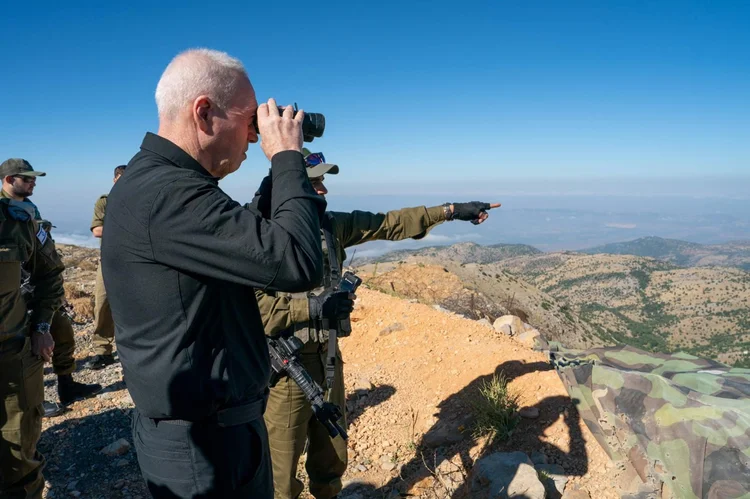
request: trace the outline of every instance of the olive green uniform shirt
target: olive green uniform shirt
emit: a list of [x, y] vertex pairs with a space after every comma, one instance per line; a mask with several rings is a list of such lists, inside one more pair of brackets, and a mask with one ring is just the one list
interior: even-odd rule
[[90, 231], [97, 227], [102, 227], [104, 223], [104, 219], [107, 201], [107, 195], [101, 195], [97, 200], [95, 204], [93, 217], [91, 222]]
[[[8, 200], [2, 199], [0, 203], [0, 342], [16, 336], [28, 334], [27, 319], [27, 307], [33, 310], [30, 320], [32, 324], [49, 323], [57, 309], [62, 305], [64, 295], [62, 274], [64, 266], [56, 251], [52, 238], [35, 220], [19, 220], [10, 213]], [[31, 274], [31, 283], [35, 288], [31, 301], [27, 303], [21, 296], [21, 265]]]
[[[350, 213], [330, 212], [333, 219], [333, 235], [337, 245], [336, 249], [339, 265], [343, 265], [346, 258], [345, 248], [375, 240], [385, 240], [422, 239], [434, 227], [445, 221], [443, 206], [429, 207], [420, 206], [376, 214], [362, 211], [355, 211]], [[310, 325], [308, 299], [281, 293], [269, 294], [256, 289], [256, 295], [267, 335], [274, 335], [293, 326]]]

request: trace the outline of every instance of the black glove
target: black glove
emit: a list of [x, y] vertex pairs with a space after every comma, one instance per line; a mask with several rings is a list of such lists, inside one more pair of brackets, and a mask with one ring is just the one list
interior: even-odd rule
[[491, 204], [483, 202], [474, 201], [466, 203], [453, 203], [453, 215], [452, 219], [456, 219], [466, 221], [476, 221], [482, 213], [486, 213], [486, 210], [490, 209]]
[[319, 296], [311, 296], [308, 298], [310, 318], [313, 320], [327, 319], [332, 320], [342, 320], [347, 318], [351, 313], [353, 309], [354, 303], [350, 297], [350, 293], [346, 291], [339, 291], [327, 290]]

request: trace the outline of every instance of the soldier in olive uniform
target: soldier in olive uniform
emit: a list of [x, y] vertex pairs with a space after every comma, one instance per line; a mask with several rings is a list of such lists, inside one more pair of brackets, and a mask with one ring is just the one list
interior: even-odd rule
[[[310, 492], [319, 499], [336, 497], [342, 487], [341, 479], [347, 466], [347, 443], [340, 437], [331, 439], [326, 429], [314, 417], [309, 403], [293, 380], [285, 376], [271, 390], [264, 418], [268, 429], [273, 469], [275, 497], [281, 499], [297, 498], [303, 490], [303, 485], [296, 477], [298, 462], [308, 439], [306, 468], [310, 481]], [[326, 364], [332, 360], [328, 358], [328, 331], [320, 327], [324, 319], [339, 320], [337, 336], [345, 336], [351, 331], [348, 319], [353, 297], [347, 293], [334, 293], [331, 289], [331, 262], [324, 233], [322, 241], [325, 254], [326, 277], [323, 286], [309, 293], [289, 294], [256, 292], [267, 335], [296, 335], [305, 345], [299, 358], [315, 381], [331, 392], [325, 395], [345, 412], [345, 398], [342, 361], [337, 348], [333, 386], [326, 387]], [[482, 223], [488, 216], [487, 210], [501, 205], [475, 202], [428, 207], [421, 206], [376, 214], [362, 211], [348, 213], [327, 212], [322, 228], [330, 231], [329, 239], [335, 246], [335, 264], [339, 273], [346, 257], [344, 248], [375, 240], [422, 239], [434, 227], [446, 221], [458, 219]], [[322, 153], [311, 154], [305, 149], [308, 172], [313, 188], [323, 197], [328, 192], [323, 183], [325, 174], [338, 174], [338, 165], [326, 164]], [[264, 185], [252, 203], [264, 213]]]
[[[58, 378], [58, 395], [63, 406], [71, 403], [77, 399], [89, 396], [103, 388], [98, 384], [86, 384], [75, 382], [72, 375], [76, 368], [74, 356], [75, 346], [74, 332], [70, 319], [62, 313], [57, 313], [54, 317], [51, 324], [51, 333], [55, 343], [55, 348], [52, 359], [53, 369]], [[29, 198], [33, 193], [37, 177], [46, 176], [44, 172], [35, 171], [28, 161], [16, 158], [11, 158], [0, 164], [0, 177], [2, 181], [2, 189], [0, 197], [14, 200], [27, 209], [34, 219], [49, 231], [51, 224], [43, 220], [37, 207]], [[63, 411], [55, 402], [44, 401], [45, 417], [55, 416]]]
[[[85, 367], [95, 370], [101, 369], [116, 362], [113, 355], [114, 323], [102, 276], [101, 265], [98, 266], [95, 289], [95, 328], [93, 333], [94, 357], [86, 363]], [[93, 217], [90, 229], [93, 235], [98, 238], [102, 238], [107, 199], [106, 194], [99, 197], [95, 204]], [[126, 165], [121, 165], [114, 169], [113, 185], [125, 171]]]
[[[45, 460], [35, 448], [41, 435], [43, 388], [43, 361], [50, 361], [55, 343], [50, 334], [50, 324], [56, 311], [62, 304], [64, 296], [62, 274], [64, 267], [56, 251], [51, 237], [33, 218], [24, 203], [3, 197], [0, 201], [0, 397], [2, 401], [0, 405], [0, 498], [41, 498], [44, 485], [42, 470]], [[21, 295], [20, 285], [22, 266], [30, 273], [30, 284], [36, 287], [30, 302], [26, 303]]]

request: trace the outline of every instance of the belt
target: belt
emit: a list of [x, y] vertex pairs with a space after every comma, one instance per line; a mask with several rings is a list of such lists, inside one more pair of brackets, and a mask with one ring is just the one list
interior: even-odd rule
[[266, 407], [268, 396], [268, 389], [262, 397], [252, 402], [218, 410], [207, 418], [199, 421], [191, 421], [176, 419], [152, 419], [156, 423], [163, 423], [184, 426], [189, 426], [198, 423], [205, 423], [214, 424], [221, 427], [231, 427], [251, 422], [262, 417]]

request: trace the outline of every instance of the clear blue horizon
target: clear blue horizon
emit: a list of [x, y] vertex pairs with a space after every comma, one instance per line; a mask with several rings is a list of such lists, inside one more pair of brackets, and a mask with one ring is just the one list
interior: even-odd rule
[[[47, 218], [62, 217], [62, 225], [89, 219], [96, 197], [110, 188], [113, 166], [127, 162], [138, 149], [144, 133], [158, 127], [153, 92], [163, 68], [181, 50], [202, 46], [226, 51], [244, 62], [260, 100], [272, 97], [327, 116], [326, 135], [307, 146], [342, 166], [341, 174], [328, 180], [333, 205], [338, 194], [419, 193], [409, 205], [422, 204], [421, 196], [456, 193], [454, 197], [476, 194], [590, 192], [626, 196], [640, 193], [640, 185], [653, 195], [685, 194], [699, 196], [709, 184], [711, 197], [748, 196], [750, 137], [750, 4], [738, 1], [528, 2], [419, 2], [231, 3], [213, 6], [185, 3], [80, 4], [74, 8], [49, 2], [8, 4], [0, 21], [3, 76], [0, 87], [6, 99], [0, 133], [0, 154], [5, 157], [23, 157], [48, 175], [39, 181], [33, 198]], [[221, 185], [240, 201], [247, 200], [269, 166], [258, 146], [251, 146], [247, 162]]]

